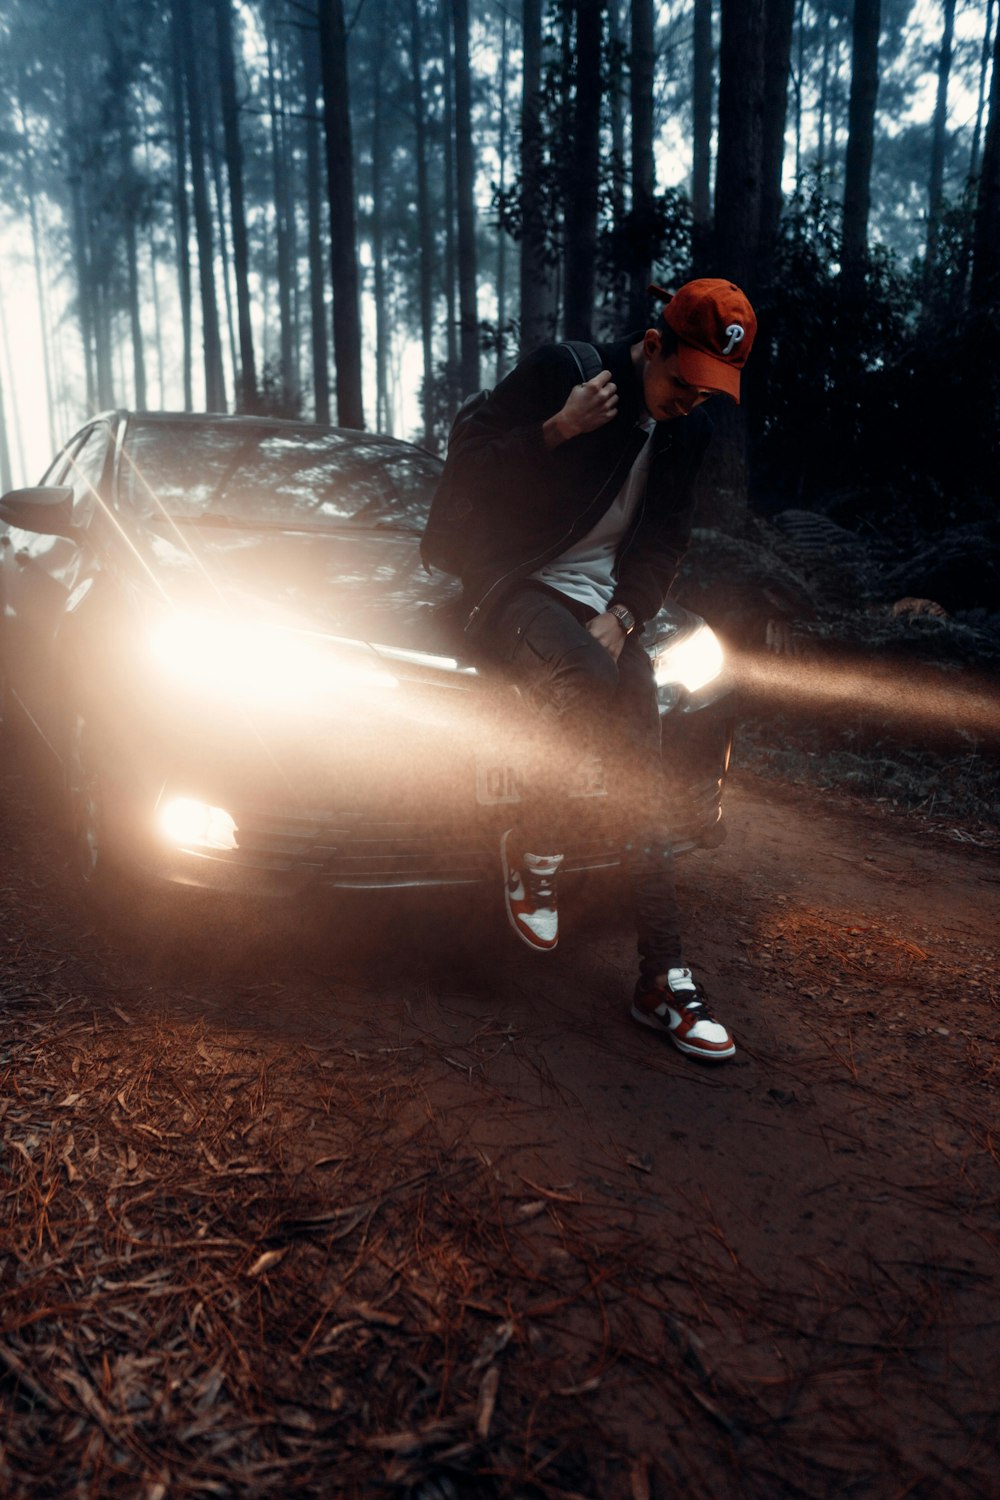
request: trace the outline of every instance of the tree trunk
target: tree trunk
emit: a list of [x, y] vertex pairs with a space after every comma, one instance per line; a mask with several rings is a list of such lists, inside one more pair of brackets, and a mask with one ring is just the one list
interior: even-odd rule
[[9, 445], [7, 434], [7, 426], [2, 367], [0, 369], [0, 494], [5, 494], [14, 487]]
[[461, 384], [464, 392], [477, 390], [480, 380], [479, 322], [477, 297], [476, 232], [474, 196], [475, 162], [471, 116], [471, 76], [469, 46], [469, 0], [453, 0], [452, 11], [454, 31], [456, 178], [458, 233], [458, 264]]
[[136, 204], [137, 184], [133, 161], [133, 146], [128, 110], [129, 70], [117, 27], [110, 23], [107, 28], [108, 49], [108, 79], [110, 102], [113, 113], [118, 158], [119, 184], [118, 196], [125, 247], [128, 304], [131, 338], [133, 377], [133, 404], [136, 409], [146, 410], [147, 404], [144, 345], [140, 305]]
[[947, 100], [951, 66], [954, 30], [955, 0], [943, 0], [943, 30], [938, 62], [938, 83], [933, 125], [931, 163], [928, 192], [928, 214], [924, 274], [924, 306], [927, 311], [933, 298], [934, 275], [938, 256], [944, 175], [947, 146]]
[[[126, 251], [128, 274], [128, 295], [133, 371], [134, 406], [139, 410], [147, 410], [148, 404], [145, 365], [144, 341], [141, 317], [139, 284], [138, 241], [135, 217], [134, 197], [130, 194], [124, 208]], [[126, 137], [121, 144], [123, 160], [127, 160], [131, 166], [131, 143]]]
[[454, 67], [449, 0], [442, 0], [439, 11], [442, 57], [442, 94], [444, 149], [444, 207], [445, 229], [444, 286], [446, 312], [446, 345], [449, 379], [453, 381], [458, 369], [458, 319], [456, 301], [457, 275], [457, 258], [455, 224], [454, 97]]
[[[305, 94], [306, 191], [308, 228], [307, 239], [309, 269], [312, 382], [315, 415], [317, 422], [325, 424], [330, 422], [329, 356], [324, 267], [322, 251], [322, 215], [318, 102], [321, 84], [315, 26], [303, 26], [301, 33]], [[376, 184], [374, 213], [378, 211], [378, 189]]]
[[[163, 410], [166, 406], [164, 356], [160, 297], [158, 279], [158, 261], [156, 243], [157, 220], [151, 215], [147, 215], [145, 243], [149, 261], [149, 284], [153, 315], [154, 344], [156, 359], [158, 399], [157, 408]], [[154, 176], [151, 159], [148, 119], [145, 100], [141, 100], [139, 106], [145, 171], [151, 180]]]
[[601, 55], [604, 0], [575, 0], [576, 22], [576, 69], [573, 132], [566, 211], [565, 298], [564, 323], [567, 338], [591, 340], [593, 331], [599, 197], [599, 156], [601, 101]]
[[993, 0], [987, 0], [985, 23], [980, 60], [977, 106], [970, 156], [968, 175], [970, 183], [975, 184], [979, 171], [979, 157], [986, 100], [986, 91], [990, 68]]
[[324, 101], [324, 121], [331, 224], [334, 350], [338, 422], [342, 427], [364, 428], [358, 264], [357, 259], [353, 153], [349, 101], [346, 34], [342, 0], [318, 0], [321, 69]]
[[201, 87], [192, 26], [191, 0], [175, 0], [174, 16], [181, 33], [186, 89], [195, 227], [198, 251], [203, 330], [206, 408], [210, 411], [226, 411], [226, 403], [215, 274], [214, 240], [207, 187]]
[[434, 409], [433, 309], [432, 288], [434, 251], [431, 225], [427, 160], [427, 137], [423, 82], [423, 48], [419, 0], [410, 0], [410, 43], [412, 102], [414, 114], [419, 260], [418, 271], [419, 305], [423, 362], [422, 404], [423, 422], [423, 439], [425, 446], [432, 447], [434, 440]]
[[[630, 270], [629, 327], [646, 326], [648, 309], [648, 286], [652, 277], [655, 176], [653, 146], [653, 87], [655, 58], [653, 0], [631, 0], [631, 79], [630, 100], [632, 119], [631, 196], [631, 216], [634, 262]], [[594, 115], [599, 120], [599, 95]]]
[[149, 281], [153, 312], [154, 344], [156, 356], [156, 363], [158, 398], [157, 405], [158, 409], [165, 409], [167, 405], [165, 375], [162, 319], [158, 278], [158, 261], [153, 227], [150, 223], [147, 234], [147, 248], [149, 260]]
[[[853, 46], [846, 48], [842, 45], [842, 38], [839, 31], [836, 36], [833, 51], [833, 67], [830, 87], [828, 163], [832, 174], [840, 167], [846, 172], [846, 157], [850, 131], [850, 93], [853, 62]], [[842, 137], [844, 142], [843, 151], [839, 151], [839, 143]], [[849, 74], [845, 86], [845, 63]]]
[[541, 196], [543, 168], [543, 141], [540, 108], [542, 38], [542, 0], [523, 0], [523, 34], [520, 220], [521, 224], [520, 265], [520, 352], [525, 354], [542, 342], [548, 331], [546, 325], [548, 271], [545, 262], [545, 228]]
[[718, 148], [715, 193], [715, 273], [739, 283], [752, 299], [758, 285], [758, 236], [761, 219], [764, 86], [765, 0], [723, 0], [720, 57]]
[[842, 282], [844, 293], [850, 301], [863, 295], [867, 262], [867, 244], [876, 104], [878, 87], [878, 50], [882, 0], [855, 0], [852, 51], [852, 67], [843, 213]]
[[826, 0], [826, 8], [820, 17], [823, 38], [822, 45], [820, 87], [818, 105], [817, 145], [816, 162], [817, 173], [821, 173], [827, 166], [827, 132], [829, 101], [829, 78], [832, 26], [832, 13], [830, 0]]
[[275, 65], [273, 28], [269, 25], [267, 39], [267, 73], [271, 147], [271, 159], [277, 257], [277, 274], [279, 317], [279, 361], [280, 403], [286, 415], [293, 409], [296, 397], [293, 369], [292, 292], [291, 236], [289, 230], [289, 206], [286, 189], [287, 171], [285, 156], [283, 104], [279, 107]]
[[71, 253], [76, 289], [76, 305], [85, 380], [86, 404], [88, 414], [99, 408], [98, 398], [95, 353], [96, 343], [92, 278], [89, 257], [88, 221], [84, 206], [83, 168], [80, 158], [82, 128], [78, 122], [75, 98], [76, 81], [67, 35], [65, 40], [67, 47], [63, 76], [64, 142], [70, 199]]
[[782, 184], [787, 114], [787, 98], [793, 24], [796, 0], [767, 0], [764, 65], [761, 208], [758, 255], [760, 259], [762, 279], [766, 282], [771, 280], [770, 260], [775, 247], [783, 202]]
[[1000, 25], [998, 25], [994, 44], [991, 92], [976, 212], [971, 291], [971, 305], [976, 312], [988, 312], [995, 317], [1000, 297]]
[[34, 166], [34, 154], [24, 102], [24, 79], [22, 70], [18, 100], [18, 108], [23, 146], [23, 174], [25, 194], [28, 206], [33, 253], [36, 296], [38, 301], [42, 346], [46, 407], [50, 450], [55, 453], [57, 443], [54, 428], [54, 395], [51, 369], [50, 334], [46, 287], [44, 242], [40, 231], [38, 198]]
[[116, 405], [113, 371], [113, 354], [112, 315], [109, 303], [109, 293], [103, 263], [104, 253], [103, 249], [99, 252], [91, 251], [90, 259], [92, 268], [97, 267], [96, 274], [92, 276], [92, 302], [94, 323], [97, 383], [97, 403], [100, 410], [108, 410]]
[[702, 276], [710, 267], [712, 223], [710, 188], [713, 87], [713, 72], [712, 0], [695, 0], [693, 48], [692, 151], [691, 193], [692, 197], [692, 256], [695, 273]]
[[230, 207], [240, 360], [240, 372], [237, 388], [237, 410], [253, 413], [258, 409], [258, 393], [249, 286], [249, 254], [245, 207], [243, 149], [239, 127], [232, 17], [232, 0], [214, 0], [218, 44], [220, 91]]
[[801, 189], [802, 175], [802, 133], [805, 57], [805, 0], [797, 0], [796, 37], [795, 110], [794, 120], [795, 142], [795, 186], [797, 192]]
[[375, 315], [376, 430], [392, 434], [394, 423], [389, 394], [389, 366], [393, 340], [393, 329], [389, 314], [386, 270], [385, 225], [384, 207], [386, 178], [385, 114], [386, 108], [384, 76], [389, 34], [389, 6], [383, 0], [380, 10], [376, 47], [377, 51], [372, 70], [373, 96], [371, 150], [371, 246], [373, 266], [373, 289]]
[[96, 344], [93, 289], [90, 271], [88, 240], [79, 167], [73, 164], [71, 156], [70, 161], [72, 240], [72, 252], [75, 276], [77, 312], [84, 368], [87, 411], [92, 412], [99, 408], [97, 385], [95, 349]]
[[178, 284], [182, 331], [182, 366], [184, 411], [193, 409], [192, 287], [190, 253], [190, 227], [187, 180], [186, 114], [184, 100], [184, 72], [181, 30], [175, 10], [172, 19], [171, 33], [172, 63], [171, 71], [174, 157], [174, 207]]
[[[502, 198], [506, 189], [508, 138], [507, 102], [509, 49], [508, 30], [508, 15], [506, 10], [502, 13], [499, 88], [498, 176], [498, 190]], [[497, 233], [497, 268], [496, 272], [497, 326], [495, 380], [498, 384], [505, 372], [505, 326], [507, 319], [507, 232], [501, 223]]]
[[214, 198], [215, 217], [218, 225], [221, 280], [225, 308], [229, 358], [234, 380], [234, 396], [240, 365], [237, 343], [237, 327], [234, 315], [233, 280], [231, 270], [225, 195], [222, 173], [222, 162], [224, 151], [219, 149], [219, 135], [215, 93], [209, 89], [205, 103], [210, 115], [207, 127], [208, 153]]
[[[719, 95], [719, 131], [715, 189], [714, 274], [737, 282], [753, 300], [758, 288], [758, 239], [761, 216], [764, 87], [765, 0], [722, 0]], [[745, 408], [726, 400], [716, 403], [715, 436], [699, 487], [710, 522], [738, 534], [745, 524], [749, 491], [748, 440]]]
[[4, 367], [9, 365], [6, 332], [6, 320], [2, 289], [0, 287], [0, 495], [4, 495], [14, 487], [14, 482], [9, 441], [4, 382]]

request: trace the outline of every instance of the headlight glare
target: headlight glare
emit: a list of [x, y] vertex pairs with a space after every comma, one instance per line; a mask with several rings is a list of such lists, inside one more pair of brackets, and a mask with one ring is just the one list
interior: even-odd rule
[[359, 651], [355, 654], [335, 647], [322, 635], [214, 616], [180, 611], [163, 620], [153, 632], [149, 643], [155, 660], [168, 675], [190, 687], [227, 698], [262, 706], [308, 709], [329, 708], [349, 696], [398, 686], [397, 678]]
[[692, 633], [666, 645], [656, 656], [654, 666], [656, 681], [661, 686], [682, 686], [690, 693], [695, 693], [717, 678], [724, 669], [724, 654], [720, 643], [712, 628], [702, 621]]

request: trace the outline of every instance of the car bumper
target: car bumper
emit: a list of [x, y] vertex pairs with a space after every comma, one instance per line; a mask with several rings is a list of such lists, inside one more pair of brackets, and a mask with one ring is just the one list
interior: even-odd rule
[[[159, 781], [155, 796], [149, 790], [115, 821], [115, 855], [155, 881], [251, 896], [289, 898], [321, 889], [367, 890], [472, 886], [496, 880], [500, 834], [516, 819], [516, 802], [485, 806], [476, 803], [475, 758], [471, 753], [428, 761], [414, 750], [380, 765], [374, 783], [362, 774], [362, 763], [375, 757], [374, 746], [358, 746], [353, 761], [338, 760], [335, 775], [307, 751], [300, 752], [294, 773], [269, 780], [257, 762], [244, 754], [219, 758], [203, 743], [197, 756], [180, 756]], [[662, 758], [672, 851], [676, 855], [719, 843], [723, 835], [722, 799], [733, 734], [732, 696], [724, 693], [713, 702], [674, 704], [662, 716]], [[161, 804], [173, 794], [195, 796], [232, 814], [236, 827], [236, 848], [225, 850], [178, 846], [148, 832], [155, 821], [150, 802]], [[567, 872], [607, 869], [620, 865], [622, 855], [610, 798], [598, 796], [580, 799], [575, 835], [565, 851]]]

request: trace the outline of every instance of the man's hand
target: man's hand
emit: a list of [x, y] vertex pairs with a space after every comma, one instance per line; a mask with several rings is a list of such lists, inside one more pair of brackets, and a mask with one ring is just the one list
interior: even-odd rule
[[627, 637], [624, 628], [616, 615], [605, 612], [588, 621], [586, 629], [606, 649], [615, 661], [619, 659]]
[[552, 448], [583, 434], [600, 428], [614, 419], [618, 406], [618, 392], [610, 371], [604, 369], [590, 381], [574, 386], [562, 408], [544, 424], [545, 446]]

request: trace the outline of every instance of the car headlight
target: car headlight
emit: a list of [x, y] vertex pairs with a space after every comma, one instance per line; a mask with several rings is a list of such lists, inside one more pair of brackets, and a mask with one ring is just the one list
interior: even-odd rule
[[657, 684], [661, 686], [682, 686], [690, 693], [695, 693], [717, 678], [724, 668], [724, 655], [721, 644], [711, 627], [702, 621], [692, 632], [666, 644], [654, 657], [654, 670]]
[[182, 610], [162, 620], [152, 632], [149, 643], [153, 657], [169, 676], [189, 687], [215, 695], [256, 705], [306, 709], [331, 709], [358, 696], [398, 686], [398, 679], [361, 651], [340, 646], [319, 634]]

